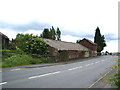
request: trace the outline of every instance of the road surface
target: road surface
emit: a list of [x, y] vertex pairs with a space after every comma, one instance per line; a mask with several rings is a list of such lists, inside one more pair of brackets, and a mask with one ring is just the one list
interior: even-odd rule
[[65, 64], [60, 65], [48, 66], [44, 67], [30, 68], [20, 68], [8, 70], [5, 70], [3, 69], [2, 73], [0, 72], [2, 75], [2, 81], [0, 84], [2, 87], [3, 88], [87, 88], [89, 87], [100, 78], [102, 77], [101, 75], [106, 73], [110, 71], [110, 68], [108, 68], [117, 64], [117, 61], [115, 61], [119, 58], [116, 56], [99, 56], [101, 57], [90, 58], [77, 62]]

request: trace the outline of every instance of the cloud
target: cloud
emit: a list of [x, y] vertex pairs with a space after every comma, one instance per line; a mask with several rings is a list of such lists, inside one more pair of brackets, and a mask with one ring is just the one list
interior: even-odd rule
[[[19, 32], [11, 29], [4, 29], [0, 28], [0, 32], [1, 32], [9, 37], [10, 39], [11, 41], [11, 39], [16, 37], [17, 33], [22, 33], [27, 34], [25, 33], [36, 35], [40, 36], [39, 35], [43, 32], [40, 30], [28, 30]], [[91, 38], [91, 35], [90, 38], [88, 34], [88, 38], [87, 36], [85, 37], [74, 36], [69, 34], [67, 35], [68, 34], [64, 35], [61, 35], [61, 40], [64, 41], [68, 42], [72, 42], [76, 43], [76, 40], [82, 39], [87, 37], [87, 39], [92, 40], [90, 41], [94, 41], [94, 38]], [[118, 40], [108, 40], [110, 41], [106, 40], [106, 42], [107, 46], [105, 47], [103, 51], [116, 52], [118, 51]], [[105, 37], [107, 37], [112, 35], [113, 36], [112, 34], [109, 35]], [[115, 48], [111, 48], [111, 46], [113, 47]]]
[[118, 40], [118, 36], [114, 34], [110, 33], [108, 34], [103, 35], [105, 36], [105, 40], [108, 42], [111, 41]]
[[105, 47], [103, 51], [106, 52], [104, 51], [113, 52], [118, 52], [118, 40], [116, 40], [112, 41], [106, 42], [107, 46]]
[[[13, 40], [16, 36], [18, 32], [15, 31], [11, 29], [6, 29], [0, 28], [0, 32], [1, 32], [7, 36], [8, 36], [8, 37], [11, 41], [13, 37]], [[20, 31], [19, 33], [21, 33]]]
[[[110, 40], [112, 41], [107, 42], [109, 41], [106, 42], [107, 46], [104, 48], [103, 52], [107, 51], [112, 52], [118, 52], [118, 40]], [[80, 37], [76, 37], [71, 35], [62, 35], [61, 38], [62, 41], [72, 42], [76, 43], [76, 40], [80, 39], [84, 39]], [[94, 42], [94, 39], [92, 38], [86, 38], [88, 39]], [[115, 48], [110, 48], [113, 47]]]
[[76, 40], [78, 40], [82, 38], [70, 35], [61, 35], [61, 39], [62, 41], [73, 42], [74, 42], [75, 44]]
[[22, 33], [25, 34], [31, 34], [40, 36], [40, 35], [42, 32], [42, 30], [28, 30]]
[[12, 40], [12, 38], [15, 39], [17, 34], [19, 33], [28, 34], [38, 35], [39, 36], [42, 32], [42, 30], [33, 30], [19, 31], [20, 32], [10, 29], [4, 29], [0, 28], [0, 32], [1, 32], [7, 36], [8, 36], [9, 39]]
[[[64, 36], [69, 35], [76, 37], [85, 38], [94, 39], [95, 33], [96, 32], [92, 33], [94, 32], [83, 32], [84, 30], [80, 32], [80, 31], [76, 33], [74, 30], [72, 31], [63, 30], [62, 33], [62, 35], [66, 35]], [[102, 34], [100, 35], [104, 35], [105, 39], [105, 41], [109, 41], [107, 42], [114, 40], [118, 40], [118, 38], [116, 34], [112, 33], [108, 33], [106, 34]]]
[[24, 24], [13, 24], [4, 22], [0, 22], [0, 28], [7, 29], [12, 29], [18, 31], [22, 31], [31, 30], [29, 29], [34, 30], [43, 30], [45, 28], [49, 28], [52, 26], [50, 24], [38, 22], [31, 22]]

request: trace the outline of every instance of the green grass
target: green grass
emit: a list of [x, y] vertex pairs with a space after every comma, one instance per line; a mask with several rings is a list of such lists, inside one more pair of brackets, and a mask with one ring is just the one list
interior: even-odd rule
[[50, 58], [46, 57], [48, 58], [34, 58], [30, 56], [32, 55], [29, 55], [20, 50], [3, 50], [2, 53], [2, 65], [0, 62], [0, 67], [12, 67], [24, 65], [35, 64], [46, 63], [51, 62]]

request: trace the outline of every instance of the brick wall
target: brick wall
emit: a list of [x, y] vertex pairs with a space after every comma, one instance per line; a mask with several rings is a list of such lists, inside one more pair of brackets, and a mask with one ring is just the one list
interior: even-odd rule
[[91, 43], [86, 40], [84, 40], [79, 43], [86, 47], [94, 51], [98, 50], [97, 49], [97, 45]]

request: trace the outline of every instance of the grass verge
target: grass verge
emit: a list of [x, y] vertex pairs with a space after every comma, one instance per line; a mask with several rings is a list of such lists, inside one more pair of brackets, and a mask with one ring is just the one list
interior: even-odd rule
[[34, 58], [30, 56], [32, 55], [29, 55], [20, 50], [3, 50], [2, 53], [2, 63], [0, 63], [0, 67], [12, 67], [24, 65], [34, 64], [47, 63], [51, 62], [51, 59], [49, 57], [43, 58]]

